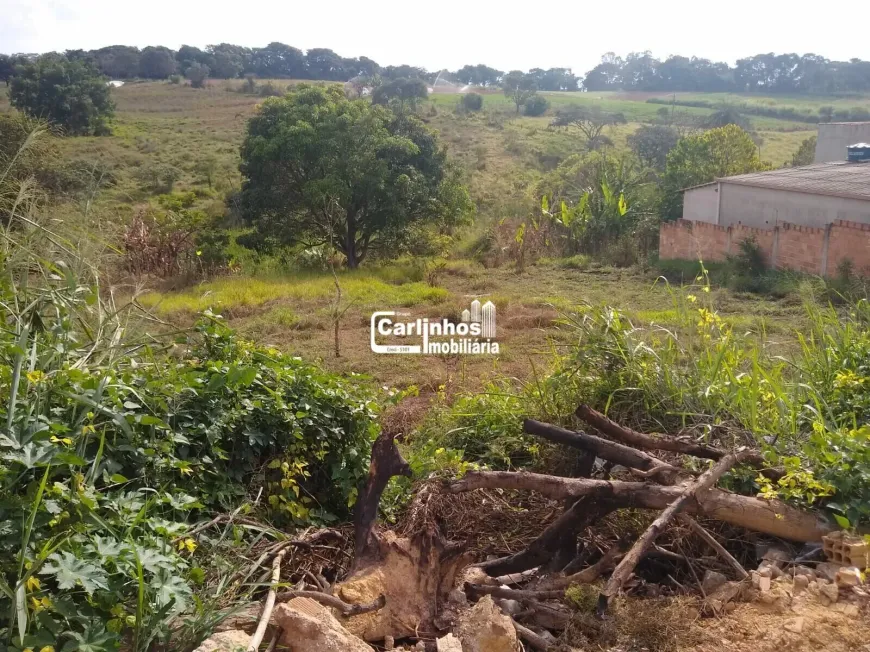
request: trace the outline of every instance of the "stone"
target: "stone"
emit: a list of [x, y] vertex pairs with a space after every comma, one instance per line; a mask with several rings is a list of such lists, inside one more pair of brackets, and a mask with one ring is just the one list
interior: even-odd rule
[[773, 575], [773, 571], [771, 566], [763, 562], [759, 567], [757, 571], [758, 576], [764, 578], [771, 578]]
[[856, 567], [852, 567], [848, 568], [841, 568], [837, 573], [835, 580], [836, 585], [843, 588], [848, 588], [856, 586], [860, 586], [863, 582], [861, 573]]
[[755, 590], [759, 589], [760, 580], [760, 576], [757, 570], [753, 570], [749, 572], [751, 585]]
[[461, 641], [463, 652], [517, 652], [521, 649], [513, 623], [509, 616], [502, 613], [488, 594], [462, 615], [458, 624], [454, 631]]
[[523, 607], [521, 603], [512, 599], [496, 599], [495, 601], [504, 613], [513, 617], [523, 611]]
[[771, 577], [761, 576], [759, 578], [759, 584], [758, 589], [763, 593], [769, 592], [771, 588]]
[[246, 651], [250, 641], [251, 636], [242, 630], [229, 630], [222, 632], [216, 633], [204, 641], [194, 652], [242, 652]]
[[361, 639], [347, 631], [327, 608], [308, 598], [294, 598], [286, 603], [277, 605], [271, 618], [281, 630], [280, 643], [292, 652], [372, 652], [372, 648]]
[[803, 630], [804, 624], [804, 617], [798, 617], [791, 620], [787, 621], [783, 624], [783, 629], [789, 632], [797, 634], [801, 634]]
[[801, 576], [805, 576], [811, 579], [816, 579], [816, 572], [812, 569], [806, 566], [799, 565], [792, 568], [792, 575], [795, 577]]
[[791, 597], [786, 591], [778, 587], [773, 590], [760, 594], [759, 599], [760, 606], [766, 611], [774, 613], [784, 613], [787, 609], [791, 601]]
[[706, 605], [714, 614], [718, 614], [728, 610], [728, 605], [734, 603], [741, 595], [744, 591], [744, 585], [740, 582], [731, 582], [727, 581], [714, 591], [707, 595]]
[[387, 635], [384, 640], [384, 649], [388, 651], [393, 650], [395, 646], [395, 641], [393, 636]]
[[805, 575], [795, 575], [793, 582], [793, 586], [794, 592], [797, 596], [807, 590], [809, 583], [810, 578]]
[[828, 584], [826, 583], [819, 586], [820, 596], [826, 599], [831, 603], [836, 603], [839, 597], [839, 588], [834, 584]]
[[854, 604], [844, 604], [843, 614], [848, 617], [858, 617], [860, 613], [860, 610], [858, 606]]
[[[235, 609], [232, 614], [220, 622], [215, 628], [215, 632], [222, 632], [234, 630], [241, 630], [252, 636], [257, 627], [263, 607], [261, 603], [251, 603], [239, 609]], [[266, 640], [271, 639], [271, 632], [267, 630]]]
[[769, 577], [773, 578], [777, 578], [783, 575], [782, 569], [775, 563], [769, 560], [764, 560], [759, 566], [758, 571], [763, 575], [768, 574]]
[[709, 596], [727, 582], [727, 577], [723, 574], [709, 569], [705, 574], [701, 583], [701, 587], [705, 595]]
[[816, 569], [817, 577], [824, 578], [830, 581], [835, 581], [837, 573], [840, 569], [840, 565], [829, 562], [824, 562], [817, 564]]
[[436, 648], [437, 652], [463, 652], [461, 641], [455, 637], [452, 633], [449, 633], [445, 636], [436, 640]]

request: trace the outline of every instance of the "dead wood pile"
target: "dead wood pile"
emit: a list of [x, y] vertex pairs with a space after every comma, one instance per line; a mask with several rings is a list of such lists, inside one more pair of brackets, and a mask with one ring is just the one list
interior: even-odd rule
[[[383, 433], [373, 447], [369, 478], [355, 508], [353, 560], [343, 581], [325, 583], [314, 569], [304, 569], [312, 581], [299, 583], [292, 591], [275, 590], [270, 602], [280, 604], [298, 597], [311, 598], [333, 609], [349, 633], [363, 640], [386, 645], [400, 639], [433, 649], [435, 640], [451, 631], [461, 636], [460, 623], [470, 604], [489, 596], [516, 627], [510, 634], [522, 640], [528, 649], [547, 649], [571, 619], [572, 611], [563, 601], [566, 587], [602, 581], [597, 590], [597, 617], [604, 617], [613, 598], [632, 584], [635, 571], [644, 560], [655, 557], [686, 562], [702, 595], [702, 583], [684, 550], [674, 551], [658, 544], [674, 532], [689, 533], [699, 542], [695, 560], [704, 553], [701, 568], [747, 582], [745, 566], [703, 525], [718, 524], [801, 543], [818, 541], [833, 528], [820, 516], [777, 501], [742, 495], [716, 488], [721, 476], [740, 464], [775, 477], [779, 471], [766, 467], [760, 453], [751, 449], [724, 450], [705, 444], [664, 435], [649, 435], [625, 428], [585, 405], [575, 413], [591, 427], [591, 433], [570, 430], [532, 420], [524, 421], [524, 432], [581, 451], [586, 462], [580, 477], [564, 477], [526, 472], [476, 471], [456, 480], [421, 484], [397, 532], [378, 530], [376, 520], [381, 495], [391, 476], [411, 474], [391, 435]], [[637, 509], [658, 511], [656, 519], [644, 523], [635, 542], [609, 540], [608, 545], [578, 545], [579, 534], [607, 526], [608, 519], [626, 509], [635, 514]], [[493, 535], [475, 519], [482, 513], [500, 523]], [[480, 561], [482, 554], [500, 549], [511, 553]], [[591, 477], [597, 462], [606, 469], [605, 477]], [[516, 518], [516, 505], [522, 504], [525, 517]], [[610, 479], [621, 466], [623, 479]], [[669, 462], [657, 455], [667, 451]]]

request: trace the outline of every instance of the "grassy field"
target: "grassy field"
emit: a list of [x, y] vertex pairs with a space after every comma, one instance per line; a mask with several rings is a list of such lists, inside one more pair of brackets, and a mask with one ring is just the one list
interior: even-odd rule
[[[430, 288], [419, 266], [403, 263], [341, 275], [345, 304], [350, 306], [341, 322], [342, 357], [333, 357], [332, 319], [334, 288], [330, 275], [274, 272], [262, 277], [229, 276], [173, 292], [162, 286], [141, 294], [140, 301], [170, 322], [190, 325], [198, 312], [211, 307], [247, 336], [309, 358], [321, 358], [328, 368], [370, 374], [379, 384], [416, 385], [433, 391], [445, 384], [476, 388], [488, 379], [501, 376], [527, 378], [534, 370], [546, 366], [556, 350], [568, 343], [557, 325], [563, 312], [583, 304], [611, 304], [643, 322], [668, 323], [670, 294], [653, 276], [605, 268], [580, 271], [539, 264], [518, 275], [512, 268], [490, 269], [462, 260], [450, 264]], [[130, 83], [112, 91], [118, 107], [111, 136], [62, 139], [62, 152], [71, 159], [99, 160], [111, 171], [114, 181], [97, 196], [94, 207], [120, 222], [158, 192], [142, 184], [140, 171], [149, 166], [172, 165], [181, 171], [173, 189], [196, 191], [201, 207], [221, 215], [225, 210], [224, 197], [239, 186], [238, 155], [245, 124], [263, 98], [238, 92], [243, 81], [211, 82], [204, 90], [160, 82]], [[473, 115], [456, 111], [459, 95], [435, 94], [420, 112], [429, 125], [439, 131], [452, 157], [464, 166], [481, 222], [526, 213], [537, 200], [529, 194], [529, 185], [568, 156], [584, 150], [581, 137], [572, 131], [547, 128], [552, 117], [516, 117], [507, 98], [498, 92], [485, 94], [484, 110]], [[377, 356], [369, 350], [369, 317], [372, 311], [400, 307], [427, 317], [457, 316], [473, 297], [489, 298], [497, 304], [502, 355], [497, 358]], [[645, 121], [653, 119], [661, 106], [647, 103], [648, 94], [600, 93], [547, 93], [554, 110], [568, 103], [597, 105], [606, 111], [622, 111], [630, 122], [607, 132], [617, 148], [625, 148], [627, 137]], [[723, 290], [718, 298], [725, 315], [743, 328], [786, 333], [801, 310], [793, 301], [773, 301], [735, 295]], [[752, 118], [762, 142], [762, 157], [781, 165], [814, 130], [805, 123]], [[702, 118], [711, 110], [690, 108], [685, 111]], [[0, 95], [0, 111], [10, 108], [5, 97]], [[292, 83], [282, 79], [273, 83], [283, 89]]]

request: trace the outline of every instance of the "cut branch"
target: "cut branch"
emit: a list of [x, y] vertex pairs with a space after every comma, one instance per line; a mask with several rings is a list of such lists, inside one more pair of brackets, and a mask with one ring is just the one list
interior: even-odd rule
[[[495, 489], [532, 490], [554, 499], [587, 496], [612, 502], [611, 508], [636, 507], [660, 510], [665, 508], [682, 495], [683, 488], [645, 483], [568, 478], [524, 472], [469, 472], [460, 480], [452, 482], [448, 488], [448, 492], [455, 493], [482, 488]], [[833, 529], [830, 523], [815, 513], [803, 511], [776, 500], [764, 500], [713, 489], [695, 497], [685, 506], [688, 512], [707, 516], [758, 532], [799, 542], [817, 541]]]
[[724, 451], [715, 448], [684, 441], [675, 438], [659, 435], [648, 435], [625, 427], [613, 421], [604, 415], [585, 404], [581, 404], [576, 410], [575, 415], [605, 435], [619, 442], [647, 450], [666, 450], [718, 461], [725, 455]]
[[636, 449], [582, 432], [574, 432], [563, 428], [529, 419], [525, 419], [523, 425], [524, 432], [555, 442], [593, 453], [598, 457], [626, 467], [646, 471], [664, 468], [668, 473], [659, 473], [662, 477], [662, 482], [666, 484], [672, 484], [679, 470], [651, 455]]
[[614, 509], [608, 501], [596, 501], [586, 498], [580, 498], [555, 521], [544, 530], [542, 534], [523, 551], [503, 558], [478, 564], [490, 575], [495, 576], [518, 573], [540, 565], [546, 561], [569, 540], [576, 540], [577, 533]]
[[559, 577], [544, 581], [538, 586], [536, 590], [546, 591], [559, 589], [563, 590], [573, 584], [588, 584], [597, 580], [600, 576], [613, 568], [617, 560], [622, 556], [622, 552], [618, 546], [613, 546], [594, 564], [579, 572], [563, 577]]
[[516, 601], [533, 600], [560, 599], [564, 597], [564, 590], [528, 590], [512, 589], [504, 587], [480, 584], [466, 583], [464, 588], [467, 593], [486, 594], [499, 598], [518, 600]]
[[706, 471], [695, 481], [680, 489], [680, 495], [670, 504], [660, 514], [640, 537], [615, 569], [599, 596], [597, 611], [599, 617], [606, 612], [609, 599], [617, 595], [627, 579], [633, 572], [639, 561], [672, 519], [696, 497], [700, 497], [714, 485], [728, 470], [741, 461], [741, 452], [733, 455], [727, 455]]
[[263, 610], [257, 627], [248, 645], [247, 652], [257, 652], [264, 637], [273, 611], [276, 597], [276, 588], [280, 580], [281, 565], [286, 551], [286, 549], [279, 552], [276, 556], [273, 562], [271, 583]]
[[376, 611], [384, 607], [386, 603], [386, 598], [382, 595], [372, 602], [363, 604], [352, 604], [346, 603], [339, 598], [328, 594], [316, 591], [296, 590], [288, 590], [276, 595], [276, 602], [280, 603], [288, 601], [298, 597], [304, 597], [312, 599], [326, 606], [337, 609], [344, 616], [352, 616]]
[[681, 521], [685, 523], [724, 559], [735, 571], [740, 579], [747, 579], [749, 575], [742, 565], [714, 538], [712, 534], [695, 521], [692, 517], [685, 514], [681, 516]]
[[518, 623], [512, 619], [513, 624], [519, 637], [534, 649], [543, 652], [545, 652], [549, 649], [550, 645], [547, 640], [542, 637], [531, 630]]

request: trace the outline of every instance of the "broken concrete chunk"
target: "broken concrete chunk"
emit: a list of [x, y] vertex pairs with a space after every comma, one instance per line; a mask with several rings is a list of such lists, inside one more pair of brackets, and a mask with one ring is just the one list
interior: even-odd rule
[[437, 638], [436, 645], [437, 652], [463, 652], [462, 643], [451, 633], [449, 633], [445, 636], [438, 639]]
[[828, 603], [836, 603], [839, 597], [839, 589], [836, 584], [830, 584], [826, 583], [819, 586], [820, 597], [828, 601]]
[[804, 617], [798, 617], [784, 623], [783, 627], [786, 631], [797, 634], [801, 634], [803, 630], [804, 626]]
[[848, 588], [861, 585], [863, 581], [861, 573], [857, 568], [853, 567], [846, 568], [844, 567], [837, 572], [835, 579], [837, 586], [845, 588]]
[[281, 631], [280, 643], [292, 652], [371, 652], [372, 648], [359, 638], [347, 631], [328, 609], [308, 598], [295, 598], [284, 604], [280, 604], [275, 608], [272, 618]]
[[703, 591], [705, 595], [709, 596], [722, 586], [727, 582], [727, 577], [723, 574], [709, 569], [704, 575], [701, 585]]
[[194, 652], [235, 652], [247, 650], [251, 637], [245, 631], [239, 630], [231, 630], [217, 633], [205, 640]]
[[763, 593], [770, 591], [771, 587], [771, 578], [763, 575], [759, 577], [759, 582], [758, 586], [759, 590]]
[[830, 581], [835, 581], [837, 573], [840, 569], [840, 565], [828, 562], [823, 562], [816, 565], [816, 572], [818, 577], [824, 578]]
[[520, 650], [516, 632], [511, 619], [500, 611], [490, 596], [486, 595], [471, 609], [462, 616], [455, 631], [462, 643], [463, 652], [515, 652]]

